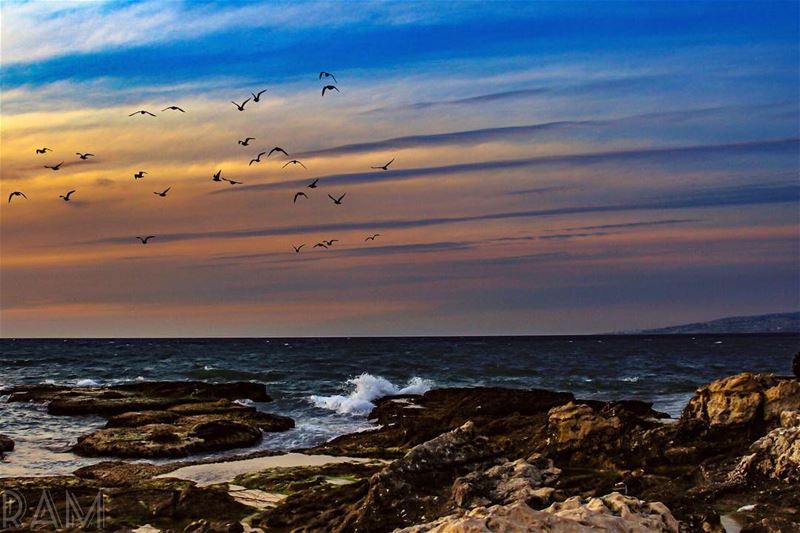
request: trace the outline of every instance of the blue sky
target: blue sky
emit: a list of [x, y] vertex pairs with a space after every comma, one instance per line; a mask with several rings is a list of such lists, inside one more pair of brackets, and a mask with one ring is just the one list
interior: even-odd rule
[[[2, 335], [196, 335], [217, 323], [220, 335], [587, 333], [799, 308], [798, 151], [800, 144], [800, 3], [780, 2], [150, 2], [2, 2], [2, 194], [24, 190], [32, 200], [2, 204]], [[309, 168], [284, 170], [282, 161], [247, 165], [258, 150], [284, 145]], [[292, 254], [290, 245], [332, 237], [343, 242], [325, 253]], [[327, 186], [302, 207], [291, 204], [292, 193], [316, 177]], [[229, 102], [267, 88], [263, 101], [240, 114]], [[320, 97], [320, 70], [334, 72], [341, 92]], [[244, 184], [214, 188], [209, 176], [220, 167]], [[327, 192], [346, 193], [349, 206], [333, 211], [325, 202]], [[146, 249], [131, 247], [132, 237], [143, 232], [159, 236]], [[175, 187], [168, 204], [154, 202], [151, 188]], [[126, 116], [141, 107], [160, 113], [151, 123]], [[66, 189], [77, 189], [76, 201], [66, 206], [56, 202]], [[174, 103], [188, 109], [184, 116], [159, 112]], [[57, 150], [37, 159], [31, 154], [41, 143]], [[247, 134], [257, 138], [251, 150], [234, 142]], [[362, 233], [386, 234], [366, 249]], [[151, 175], [135, 184], [129, 175], [145, 167]], [[79, 150], [98, 153], [88, 162], [73, 160]], [[41, 166], [67, 159], [57, 175]], [[397, 158], [390, 172], [369, 168]]]

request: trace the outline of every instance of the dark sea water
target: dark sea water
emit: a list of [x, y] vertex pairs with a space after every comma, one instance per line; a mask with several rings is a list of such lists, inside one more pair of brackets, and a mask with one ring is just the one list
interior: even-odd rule
[[[638, 399], [653, 402], [655, 407], [676, 417], [696, 388], [714, 379], [742, 371], [789, 373], [792, 355], [800, 349], [799, 335], [752, 335], [408, 338], [272, 339], [0, 340], [0, 388], [26, 383], [51, 383], [86, 386], [111, 384], [142, 380], [194, 380], [215, 381], [250, 380], [265, 383], [275, 401], [256, 405], [261, 409], [294, 417], [298, 426], [290, 432], [266, 435], [261, 448], [288, 449], [316, 444], [343, 433], [371, 427], [366, 418], [374, 399], [387, 394], [424, 391], [434, 387], [487, 385], [522, 388], [543, 388], [573, 392], [577, 397], [603, 399]], [[105, 422], [97, 417], [52, 417], [39, 405], [5, 403], [0, 400], [0, 432], [17, 440], [17, 449], [0, 464], [0, 476], [64, 473], [94, 461], [73, 456], [67, 449], [79, 435]]]

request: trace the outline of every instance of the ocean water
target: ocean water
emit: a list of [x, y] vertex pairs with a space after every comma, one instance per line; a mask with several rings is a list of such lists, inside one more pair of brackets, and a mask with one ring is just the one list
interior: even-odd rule
[[[676, 417], [696, 388], [717, 378], [743, 371], [789, 373], [792, 355], [800, 349], [800, 335], [761, 335], [400, 338], [253, 339], [182, 339], [0, 340], [0, 389], [29, 382], [89, 386], [148, 380], [255, 381], [265, 383], [274, 402], [254, 404], [260, 409], [294, 417], [297, 427], [289, 433], [267, 434], [259, 448], [287, 450], [321, 443], [343, 433], [372, 428], [366, 417], [375, 399], [387, 394], [420, 393], [435, 387], [460, 386], [498, 386], [569, 391], [582, 398], [607, 399], [636, 399], [653, 402], [655, 408]], [[99, 417], [55, 417], [48, 415], [42, 405], [9, 403], [0, 397], [0, 432], [15, 439], [18, 447], [0, 463], [0, 476], [64, 474], [98, 459], [78, 458], [68, 451], [78, 436], [105, 422]], [[254, 448], [225, 453], [247, 453]]]

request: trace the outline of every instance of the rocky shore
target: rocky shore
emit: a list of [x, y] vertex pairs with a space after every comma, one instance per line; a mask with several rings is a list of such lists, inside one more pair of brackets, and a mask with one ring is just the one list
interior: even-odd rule
[[[93, 414], [107, 418], [106, 427], [79, 438], [73, 452], [112, 459], [63, 476], [0, 479], [0, 490], [15, 491], [35, 506], [43, 487], [54, 493], [68, 491], [81, 508], [88, 509], [101, 491], [106, 531], [164, 531], [194, 533], [251, 531], [354, 532], [524, 532], [528, 531], [693, 532], [785, 532], [800, 531], [800, 380], [796, 377], [744, 373], [717, 380], [697, 390], [677, 421], [640, 401], [586, 401], [564, 392], [486, 388], [435, 389], [424, 394], [383, 397], [369, 416], [377, 425], [375, 430], [345, 435], [301, 453], [311, 456], [307, 465], [281, 466], [283, 456], [262, 452], [263, 461], [232, 460], [231, 476], [201, 484], [181, 477], [187, 462], [159, 464], [118, 460], [185, 457], [200, 451], [228, 450], [256, 444], [264, 431], [282, 431], [293, 427], [292, 419], [259, 411], [236, 400], [269, 401], [264, 385], [242, 383], [214, 385], [198, 382], [145, 383], [113, 387], [70, 388], [38, 385], [5, 390], [9, 401], [45, 402], [51, 414], [61, 416]], [[3, 531], [53, 530], [52, 523], [34, 524], [31, 511]], [[14, 461], [13, 442], [0, 437], [6, 461]], [[273, 465], [240, 474], [242, 464]], [[54, 499], [56, 513], [67, 510], [69, 501]], [[330, 456], [330, 463], [310, 460], [319, 455]]]

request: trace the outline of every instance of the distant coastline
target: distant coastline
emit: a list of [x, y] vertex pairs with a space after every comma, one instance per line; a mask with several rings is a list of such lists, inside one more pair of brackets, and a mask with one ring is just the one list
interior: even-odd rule
[[692, 323], [657, 328], [629, 331], [617, 332], [614, 334], [729, 334], [746, 333], [750, 334], [757, 333], [800, 333], [800, 311], [758, 315], [726, 317], [709, 321]]

